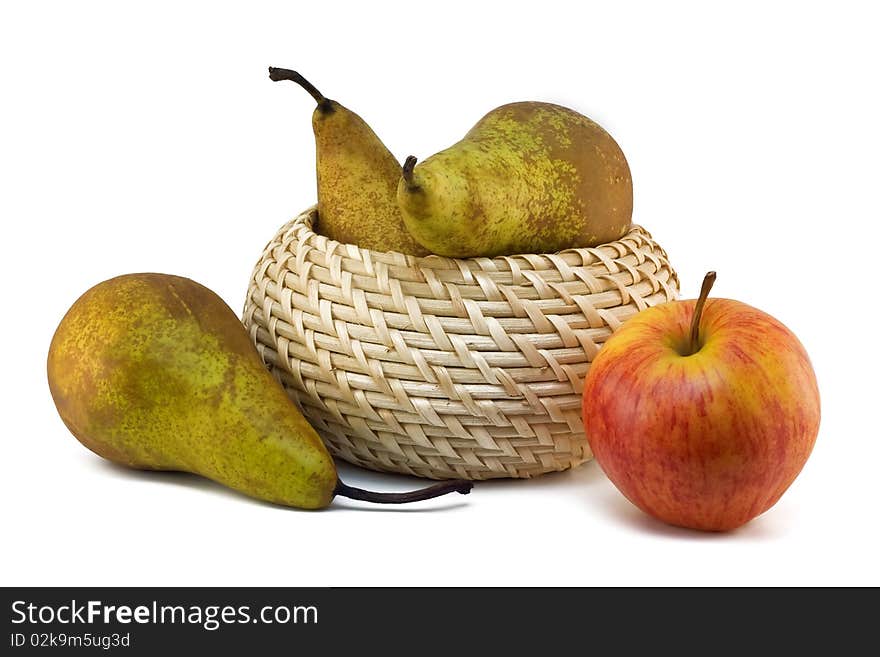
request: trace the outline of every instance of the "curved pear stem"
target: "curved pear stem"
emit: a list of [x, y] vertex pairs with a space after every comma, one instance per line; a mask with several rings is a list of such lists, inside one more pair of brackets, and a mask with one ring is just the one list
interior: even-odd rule
[[286, 80], [295, 82], [308, 92], [315, 100], [321, 108], [328, 108], [330, 101], [312, 84], [297, 72], [289, 69], [269, 67], [269, 76], [272, 81], [279, 81]]
[[454, 492], [462, 494], [468, 494], [474, 486], [472, 482], [464, 480], [455, 480], [445, 481], [420, 489], [403, 493], [384, 493], [369, 491], [349, 486], [340, 480], [337, 480], [335, 495], [357, 500], [385, 504], [400, 504], [430, 499]]
[[710, 291], [716, 279], [716, 271], [710, 271], [705, 276], [702, 284], [700, 293], [695, 306], [691, 324], [687, 355], [691, 355], [695, 353], [699, 350], [699, 337], [700, 323], [703, 310]]
[[406, 158], [402, 168], [402, 176], [408, 187], [413, 188], [415, 187], [413, 180], [413, 170], [418, 160], [415, 156], [411, 155]]

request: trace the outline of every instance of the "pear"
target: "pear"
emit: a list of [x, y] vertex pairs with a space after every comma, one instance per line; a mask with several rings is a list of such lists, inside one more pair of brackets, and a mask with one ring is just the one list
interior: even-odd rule
[[399, 162], [362, 118], [336, 101], [325, 98], [313, 85], [294, 70], [269, 67], [270, 78], [274, 81], [291, 80], [302, 86], [317, 102], [312, 118], [316, 147], [318, 211], [317, 231], [331, 239], [377, 251], [392, 251], [421, 256], [429, 254], [407, 231], [396, 199], [397, 187], [401, 170]]
[[445, 482], [411, 493], [374, 493], [353, 488], [339, 481], [334, 461], [319, 437], [263, 363], [248, 334], [232, 310], [211, 290], [189, 279], [163, 274], [128, 274], [101, 283], [84, 293], [64, 316], [51, 342], [47, 367], [50, 390], [60, 416], [76, 438], [94, 453], [124, 466], [147, 470], [174, 470], [199, 474], [252, 497], [286, 506], [313, 509], [327, 507], [336, 494], [369, 501], [397, 503], [425, 499], [451, 491], [468, 492], [471, 482]]
[[416, 158], [408, 157], [398, 187], [398, 199], [408, 230], [424, 247], [436, 254], [454, 257], [493, 256], [510, 254], [555, 252], [567, 248], [592, 246], [622, 237], [630, 229], [632, 212], [632, 184], [630, 171], [622, 150], [610, 135], [596, 123], [573, 109], [542, 102], [519, 102], [502, 106], [486, 114], [458, 143], [415, 166]]

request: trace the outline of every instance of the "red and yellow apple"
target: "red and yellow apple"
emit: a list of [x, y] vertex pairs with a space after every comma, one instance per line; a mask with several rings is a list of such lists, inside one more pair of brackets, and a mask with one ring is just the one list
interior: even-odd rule
[[639, 312], [610, 337], [591, 364], [584, 383], [583, 406], [586, 435], [598, 463], [616, 487], [640, 509], [669, 524], [703, 530], [721, 531], [737, 528], [773, 506], [800, 473], [814, 445], [820, 421], [820, 401], [815, 375], [806, 351], [794, 334], [775, 318], [744, 303], [730, 299], [706, 298], [716, 275], [708, 273], [698, 300], [673, 301]]

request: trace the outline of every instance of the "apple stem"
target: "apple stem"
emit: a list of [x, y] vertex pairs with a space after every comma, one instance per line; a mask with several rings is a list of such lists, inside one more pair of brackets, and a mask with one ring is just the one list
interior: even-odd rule
[[716, 271], [710, 271], [704, 277], [699, 296], [696, 302], [692, 319], [689, 344], [689, 349], [686, 355], [690, 355], [695, 353], [700, 349], [699, 340], [699, 332], [702, 313], [708, 296], [713, 285], [716, 279]]
[[349, 486], [339, 479], [334, 494], [352, 499], [383, 504], [400, 504], [426, 500], [454, 492], [467, 495], [473, 487], [473, 482], [462, 480], [452, 480], [440, 482], [424, 488], [402, 493], [382, 493], [365, 490]]

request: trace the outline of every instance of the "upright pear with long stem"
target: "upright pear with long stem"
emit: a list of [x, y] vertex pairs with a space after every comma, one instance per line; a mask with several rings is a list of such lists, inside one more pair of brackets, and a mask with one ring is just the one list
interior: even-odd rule
[[430, 253], [407, 232], [396, 197], [401, 168], [399, 162], [362, 118], [336, 101], [327, 98], [313, 85], [296, 71], [270, 67], [269, 74], [273, 81], [289, 80], [297, 83], [315, 99], [317, 105], [313, 113], [312, 122], [316, 145], [318, 212], [317, 231], [332, 239], [378, 251], [398, 251], [406, 254], [425, 255]]

